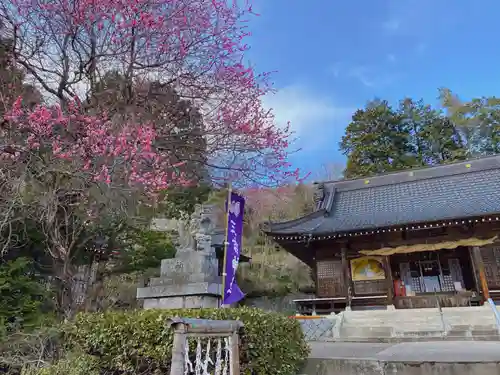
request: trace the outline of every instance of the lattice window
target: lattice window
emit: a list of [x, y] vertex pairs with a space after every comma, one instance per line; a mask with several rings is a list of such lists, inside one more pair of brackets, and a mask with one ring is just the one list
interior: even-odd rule
[[489, 286], [497, 288], [500, 287], [500, 247], [493, 247], [481, 248], [481, 256], [483, 260], [485, 272], [486, 279]]
[[447, 292], [451, 292], [455, 291], [455, 287], [453, 277], [450, 275], [443, 275], [443, 279], [441, 281], [441, 290]]
[[318, 278], [332, 278], [334, 274], [335, 268], [335, 262], [333, 261], [321, 261], [317, 263], [317, 272]]
[[357, 295], [382, 294], [387, 293], [387, 284], [386, 280], [369, 280], [365, 281], [354, 281], [354, 293]]
[[327, 261], [317, 261], [317, 293], [319, 297], [332, 297], [345, 296], [345, 291], [344, 280], [342, 272], [342, 266], [341, 261], [331, 260]]
[[420, 277], [412, 277], [411, 280], [411, 290], [416, 293], [421, 293], [423, 290]]
[[[457, 282], [461, 283], [462, 289], [465, 286], [463, 277], [462, 268], [461, 268], [459, 259], [453, 258], [448, 260], [452, 281], [452, 283]], [[454, 283], [453, 285], [453, 291], [455, 290]], [[446, 279], [445, 282], [446, 284]]]

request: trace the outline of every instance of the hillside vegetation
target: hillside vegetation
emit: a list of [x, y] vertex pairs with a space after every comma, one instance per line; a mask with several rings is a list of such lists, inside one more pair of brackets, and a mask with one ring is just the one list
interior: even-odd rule
[[309, 213], [314, 210], [313, 193], [313, 185], [299, 184], [281, 187], [277, 189], [256, 189], [247, 193], [250, 208], [247, 213], [244, 243], [244, 253], [251, 257], [251, 264], [241, 266], [240, 276], [242, 287], [249, 296], [283, 296], [291, 293], [304, 292], [311, 292], [314, 286], [310, 268], [296, 258], [285, 251], [260, 231], [260, 225], [267, 221], [285, 221], [298, 218]]

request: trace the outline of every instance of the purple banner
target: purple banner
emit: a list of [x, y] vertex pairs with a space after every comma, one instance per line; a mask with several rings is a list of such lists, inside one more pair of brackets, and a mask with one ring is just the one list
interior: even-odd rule
[[242, 243], [243, 225], [243, 220], [245, 200], [243, 197], [235, 193], [231, 193], [231, 201], [228, 208], [228, 215], [226, 246], [226, 252], [225, 256], [226, 262], [225, 266], [224, 295], [223, 304], [227, 305], [235, 303], [239, 301], [244, 297], [244, 293], [241, 291], [236, 282], [236, 271], [238, 267]]

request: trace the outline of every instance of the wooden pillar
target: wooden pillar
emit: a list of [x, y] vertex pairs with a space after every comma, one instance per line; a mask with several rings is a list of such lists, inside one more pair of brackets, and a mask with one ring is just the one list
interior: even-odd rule
[[478, 276], [478, 272], [475, 259], [475, 256], [473, 252], [473, 248], [472, 247], [468, 247], [469, 253], [469, 257], [470, 263], [472, 267], [472, 271], [474, 280], [475, 289], [478, 294], [481, 293], [481, 286], [480, 281]]
[[383, 261], [384, 259], [384, 268], [386, 276], [387, 288], [387, 305], [392, 306], [394, 305], [394, 284], [390, 262], [389, 256], [384, 256]]
[[473, 258], [475, 268], [476, 268], [479, 279], [480, 284], [484, 299], [486, 300], [490, 298], [488, 285], [487, 283], [484, 266], [484, 263], [481, 255], [480, 248], [476, 246], [471, 248], [472, 254], [472, 260]]
[[350, 308], [351, 306], [352, 297], [353, 291], [353, 286], [351, 276], [349, 269], [349, 265], [347, 257], [347, 248], [344, 244], [341, 250], [341, 257], [344, 280], [344, 285], [346, 292], [346, 299], [347, 307]]

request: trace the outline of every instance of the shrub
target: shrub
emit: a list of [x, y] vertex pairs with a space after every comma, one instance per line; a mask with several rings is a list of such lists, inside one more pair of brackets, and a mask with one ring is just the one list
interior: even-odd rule
[[[44, 327], [35, 331], [29, 332], [18, 332], [12, 333], [0, 340], [0, 374], [19, 375], [24, 371], [24, 374], [28, 374], [35, 369], [43, 365], [47, 365], [54, 362], [64, 354], [61, 349], [61, 331], [60, 327]], [[25, 368], [28, 363], [31, 367]]]
[[166, 371], [169, 367], [171, 358], [173, 331], [165, 325], [168, 319], [175, 316], [210, 319], [229, 320], [241, 320], [245, 325], [240, 342], [241, 375], [257, 374], [262, 375], [295, 375], [308, 354], [308, 349], [299, 322], [280, 314], [265, 312], [263, 310], [243, 307], [235, 309], [200, 309], [164, 310], [146, 310], [131, 312], [108, 312], [100, 314], [79, 314], [74, 321], [65, 327], [65, 341], [71, 344], [73, 350], [79, 349], [84, 353], [98, 357], [103, 370], [130, 373], [137, 371]]
[[44, 313], [44, 308], [48, 304], [44, 301], [50, 300], [50, 295], [46, 288], [34, 275], [33, 262], [26, 258], [21, 257], [14, 260], [5, 262], [0, 261], [0, 303], [0, 339], [4, 336], [20, 328], [26, 329], [35, 328], [41, 325], [49, 316]]
[[49, 366], [41, 368], [37, 368], [28, 366], [22, 370], [21, 375], [100, 375], [99, 362], [95, 357], [88, 355], [83, 355], [69, 354], [67, 357]]

